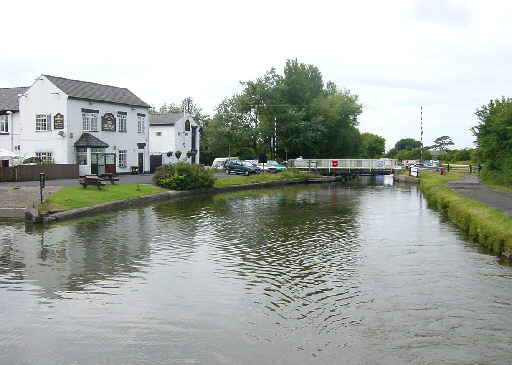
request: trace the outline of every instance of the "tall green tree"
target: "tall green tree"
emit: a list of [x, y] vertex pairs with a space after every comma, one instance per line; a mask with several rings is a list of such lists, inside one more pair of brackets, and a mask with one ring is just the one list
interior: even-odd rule
[[369, 159], [380, 158], [384, 154], [385, 148], [385, 139], [377, 135], [370, 133], [361, 133], [362, 145], [363, 149], [362, 156], [364, 158], [371, 158]]
[[494, 179], [498, 182], [507, 185], [512, 185], [512, 99], [503, 97], [500, 99], [491, 100], [488, 105], [485, 105], [476, 111], [476, 115], [479, 121], [478, 125], [473, 127], [472, 131], [476, 137], [476, 141], [481, 152], [483, 163], [483, 177], [487, 179]]
[[396, 142], [395, 147], [397, 151], [405, 150], [409, 151], [415, 148], [420, 148], [421, 146], [421, 142], [416, 140], [412, 138], [405, 138]]
[[[244, 90], [219, 104], [214, 120], [224, 123], [229, 127], [221, 130], [230, 130], [231, 145], [238, 147], [249, 147], [257, 154], [264, 153], [268, 155], [273, 150], [272, 144], [277, 136], [277, 152], [279, 156], [284, 157], [286, 149], [288, 157], [293, 158], [301, 155], [306, 157], [358, 157], [360, 153], [360, 134], [357, 128], [357, 119], [363, 109], [356, 96], [345, 90], [338, 89], [335, 83], [329, 82], [324, 86], [321, 73], [315, 66], [302, 64], [296, 60], [288, 60], [284, 68], [284, 75], [279, 75], [273, 68], [260, 78], [253, 81], [241, 82]], [[205, 134], [210, 129], [206, 127]]]
[[446, 150], [448, 146], [454, 145], [454, 143], [449, 136], [443, 136], [439, 137], [434, 140], [434, 144], [431, 148], [442, 151], [442, 150]]

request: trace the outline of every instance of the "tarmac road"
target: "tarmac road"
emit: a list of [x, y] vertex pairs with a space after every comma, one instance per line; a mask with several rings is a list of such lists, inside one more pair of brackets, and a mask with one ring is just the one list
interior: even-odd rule
[[491, 188], [480, 184], [477, 176], [468, 176], [462, 180], [449, 182], [446, 185], [453, 191], [468, 198], [478, 201], [500, 210], [512, 218], [512, 194]]

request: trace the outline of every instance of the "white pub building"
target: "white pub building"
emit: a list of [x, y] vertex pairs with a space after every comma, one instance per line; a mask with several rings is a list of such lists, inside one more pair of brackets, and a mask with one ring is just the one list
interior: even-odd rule
[[78, 163], [80, 176], [87, 174], [149, 172], [149, 112], [150, 106], [126, 88], [122, 88], [46, 75], [41, 75], [29, 88], [0, 89], [0, 107], [2, 97], [9, 96], [13, 99], [13, 92], [21, 90], [17, 95], [18, 111], [15, 105], [9, 110], [0, 110], [0, 117], [5, 125], [0, 133], [0, 148], [15, 152], [24, 159], [33, 157], [59, 164], [71, 164]]

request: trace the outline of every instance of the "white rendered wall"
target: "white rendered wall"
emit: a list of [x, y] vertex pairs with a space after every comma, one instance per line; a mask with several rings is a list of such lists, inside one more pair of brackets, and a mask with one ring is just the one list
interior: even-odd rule
[[[15, 139], [19, 140], [14, 144], [19, 144], [22, 148], [18, 152], [24, 158], [34, 157], [36, 152], [51, 152], [56, 163], [69, 163], [68, 158], [70, 141], [66, 138], [59, 135], [60, 131], [67, 135], [68, 124], [66, 120], [67, 114], [67, 96], [48, 80], [43, 77], [39, 77], [31, 87], [19, 99], [20, 116], [19, 125], [19, 136], [15, 135]], [[36, 131], [36, 114], [51, 114], [51, 130], [47, 131]], [[59, 113], [64, 114], [64, 130], [57, 130], [53, 130], [53, 116]]]

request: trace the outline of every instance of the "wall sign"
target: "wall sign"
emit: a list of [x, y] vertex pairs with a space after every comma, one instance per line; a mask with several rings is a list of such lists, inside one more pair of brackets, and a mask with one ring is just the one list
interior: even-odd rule
[[102, 131], [116, 131], [116, 119], [112, 113], [107, 113], [101, 118], [102, 120]]
[[60, 113], [58, 113], [54, 115], [54, 130], [59, 129], [64, 129], [64, 116]]

